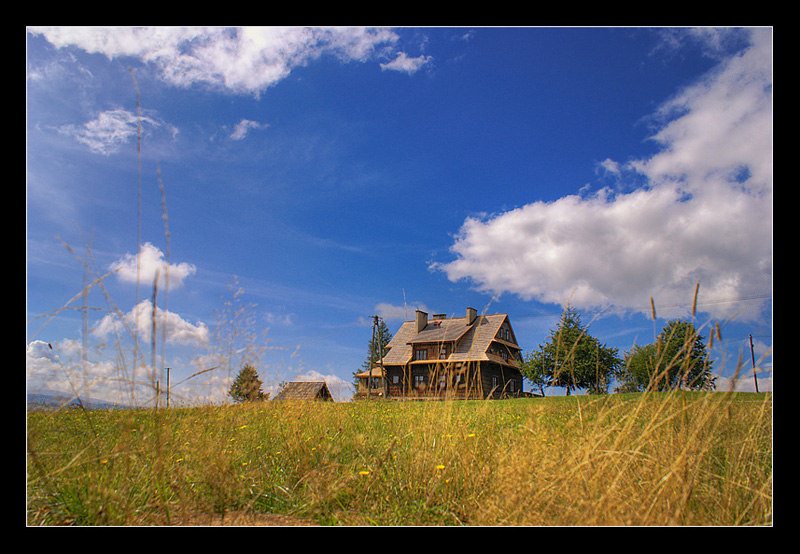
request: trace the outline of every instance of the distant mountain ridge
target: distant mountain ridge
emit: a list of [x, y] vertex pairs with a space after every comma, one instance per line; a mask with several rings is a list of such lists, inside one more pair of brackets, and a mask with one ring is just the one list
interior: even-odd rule
[[129, 406], [111, 402], [89, 398], [79, 398], [75, 395], [71, 396], [57, 393], [28, 393], [26, 403], [28, 408], [41, 408], [76, 407], [82, 405], [87, 409], [127, 409]]

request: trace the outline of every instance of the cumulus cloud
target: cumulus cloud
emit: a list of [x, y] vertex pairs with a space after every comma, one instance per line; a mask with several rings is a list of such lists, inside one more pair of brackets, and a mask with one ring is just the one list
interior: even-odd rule
[[[76, 46], [90, 53], [99, 53], [111, 58], [130, 55], [156, 67], [162, 79], [173, 86], [186, 87], [202, 84], [239, 94], [259, 94], [288, 76], [294, 68], [305, 65], [324, 55], [331, 55], [344, 62], [363, 62], [392, 52], [399, 38], [391, 29], [346, 27], [327, 28], [315, 27], [248, 27], [244, 28], [212, 27], [47, 27], [29, 28], [30, 32], [43, 34], [56, 47]], [[417, 62], [402, 55], [392, 62], [396, 69], [410, 70]]]
[[156, 331], [159, 335], [165, 331], [165, 337], [168, 342], [175, 344], [205, 346], [209, 344], [209, 329], [205, 323], [201, 322], [195, 325], [188, 322], [176, 313], [156, 307], [155, 315], [152, 302], [148, 300], [143, 300], [130, 311], [120, 317], [118, 314], [109, 314], [103, 317], [92, 329], [92, 334], [97, 337], [113, 336], [118, 333], [124, 335], [138, 331], [140, 339], [146, 342], [150, 342], [152, 333], [154, 314]]
[[190, 263], [169, 264], [165, 259], [164, 253], [149, 242], [143, 244], [138, 255], [139, 267], [137, 267], [137, 254], [126, 254], [120, 259], [112, 263], [109, 267], [121, 281], [134, 284], [138, 282], [150, 285], [158, 278], [158, 290], [166, 290], [168, 278], [169, 289], [173, 289], [181, 286], [186, 278], [195, 273], [196, 267]]
[[312, 369], [304, 374], [298, 375], [293, 379], [294, 381], [315, 382], [324, 381], [335, 401], [340, 402], [350, 400], [355, 392], [355, 388], [352, 383], [339, 377], [334, 374], [325, 375]]
[[485, 292], [514, 294], [526, 299], [585, 307], [647, 308], [651, 295], [657, 304], [684, 305], [691, 300], [696, 282], [700, 282], [702, 298], [714, 304], [717, 316], [730, 315], [735, 306], [728, 301], [771, 293], [772, 267], [772, 111], [771, 32], [757, 30], [750, 48], [720, 64], [717, 69], [661, 106], [654, 116], [661, 126], [652, 138], [662, 148], [650, 158], [623, 163], [607, 160], [600, 165], [620, 178], [646, 178], [648, 184], [626, 193], [605, 189], [588, 196], [570, 195], [552, 202], [537, 202], [503, 213], [466, 219], [451, 248], [455, 260], [431, 265], [444, 272], [451, 281], [466, 279]]
[[30, 342], [26, 348], [26, 382], [28, 392], [48, 394], [70, 398], [74, 395], [93, 399], [115, 401], [120, 399], [120, 389], [131, 389], [125, 385], [117, 365], [110, 361], [88, 360], [82, 344], [78, 341], [66, 339], [53, 344], [38, 340]]

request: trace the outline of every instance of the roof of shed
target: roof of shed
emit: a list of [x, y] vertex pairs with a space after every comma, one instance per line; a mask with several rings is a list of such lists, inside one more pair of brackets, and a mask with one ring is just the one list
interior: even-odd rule
[[329, 391], [325, 382], [312, 382], [298, 381], [296, 382], [290, 382], [286, 384], [280, 393], [276, 396], [274, 400], [304, 400], [333, 399]]

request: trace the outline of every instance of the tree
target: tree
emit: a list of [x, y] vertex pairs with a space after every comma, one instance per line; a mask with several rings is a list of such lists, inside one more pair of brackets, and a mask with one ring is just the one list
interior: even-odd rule
[[620, 384], [617, 390], [629, 392], [639, 392], [649, 390], [662, 391], [678, 389], [701, 390], [714, 390], [716, 378], [711, 371], [711, 363], [702, 337], [691, 322], [678, 319], [668, 322], [657, 337], [656, 343], [643, 346], [634, 346], [626, 355], [626, 363], [621, 367], [616, 376]]
[[239, 372], [233, 382], [229, 390], [229, 394], [235, 402], [243, 402], [261, 400], [268, 400], [269, 394], [265, 394], [261, 389], [263, 382], [259, 379], [255, 368], [249, 364], [246, 364]]
[[547, 342], [527, 356], [522, 369], [523, 375], [543, 392], [546, 385], [566, 388], [568, 396], [573, 389], [585, 389], [594, 394], [606, 393], [612, 376], [622, 363], [616, 348], [606, 346], [587, 333], [588, 327], [582, 327], [579, 312], [568, 306], [562, 314], [557, 328], [551, 331]]
[[523, 363], [522, 373], [534, 387], [538, 388], [542, 396], [545, 396], [545, 388], [551, 380], [549, 376], [546, 367], [550, 367], [544, 361], [545, 354], [543, 350], [529, 352]]
[[366, 360], [362, 364], [361, 368], [353, 372], [355, 384], [358, 385], [358, 379], [354, 376], [360, 372], [367, 371], [381, 360], [381, 355], [386, 353], [386, 347], [392, 338], [392, 334], [386, 324], [381, 318], [377, 318], [377, 325], [375, 329], [375, 333], [371, 335], [368, 344], [368, 352]]

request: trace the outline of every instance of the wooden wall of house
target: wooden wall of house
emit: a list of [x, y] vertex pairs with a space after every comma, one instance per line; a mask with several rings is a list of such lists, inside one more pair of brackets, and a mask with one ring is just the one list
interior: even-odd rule
[[[400, 366], [390, 366], [386, 367], [388, 397], [392, 398], [417, 397], [431, 397], [442, 396], [456, 398], [485, 398], [491, 391], [493, 399], [505, 396], [517, 396], [522, 390], [522, 375], [516, 370], [489, 362], [482, 362], [480, 369], [477, 362], [470, 362], [461, 367], [461, 380], [453, 378], [455, 367], [446, 367], [446, 364], [410, 364], [405, 370]], [[420, 388], [415, 386], [415, 376], [422, 376], [424, 385]], [[444, 387], [440, 386], [439, 375], [445, 374]], [[514, 381], [513, 391], [509, 390], [508, 381]], [[497, 378], [497, 388], [492, 392], [495, 378]]]
[[518, 396], [522, 389], [522, 376], [520, 372], [511, 368], [490, 362], [482, 364], [481, 373], [482, 386], [486, 395], [490, 394], [494, 398], [499, 398], [512, 396]]

